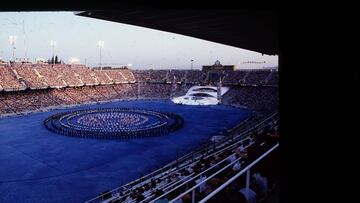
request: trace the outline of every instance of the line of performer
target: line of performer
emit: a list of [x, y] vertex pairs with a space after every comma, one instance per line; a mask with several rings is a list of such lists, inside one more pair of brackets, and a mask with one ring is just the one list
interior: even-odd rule
[[[106, 139], [129, 139], [156, 136], [162, 136], [179, 129], [183, 127], [184, 121], [182, 117], [173, 113], [163, 113], [149, 110], [141, 109], [117, 108], [111, 108], [107, 109], [91, 109], [62, 113], [51, 116], [44, 121], [45, 127], [49, 130], [62, 135], [85, 138]], [[147, 123], [150, 117], [154, 117], [151, 122]], [[96, 122], [95, 124], [91, 124], [91, 122]]]

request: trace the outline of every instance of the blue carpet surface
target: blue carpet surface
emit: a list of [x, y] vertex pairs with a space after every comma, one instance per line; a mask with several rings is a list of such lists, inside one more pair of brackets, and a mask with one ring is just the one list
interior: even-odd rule
[[[176, 159], [177, 154], [182, 155], [191, 151], [206, 142], [211, 136], [215, 135], [220, 131], [233, 126], [250, 116], [250, 112], [244, 109], [239, 109], [221, 105], [213, 106], [184, 106], [174, 104], [170, 101], [158, 101], [145, 100], [141, 101], [130, 101], [85, 105], [67, 109], [61, 109], [6, 118], [0, 118], [0, 202], [29, 202], [33, 203], [66, 202], [83, 202], [96, 196], [103, 191], [112, 189], [133, 180], [154, 170]], [[183, 128], [166, 136], [129, 140], [107, 140], [85, 139], [59, 135], [48, 131], [43, 125], [43, 120], [53, 114], [66, 111], [90, 108], [104, 108], [106, 107], [128, 107], [141, 108], [165, 112], [173, 112], [183, 117], [185, 123]]]

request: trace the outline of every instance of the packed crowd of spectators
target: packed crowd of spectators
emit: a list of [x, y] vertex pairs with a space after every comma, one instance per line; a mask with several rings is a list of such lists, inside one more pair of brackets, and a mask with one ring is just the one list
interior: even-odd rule
[[24, 83], [23, 85], [17, 78], [15, 74], [12, 69], [10, 69], [4, 65], [0, 65], [0, 90], [8, 89], [9, 90], [18, 90], [26, 88]]
[[23, 112], [35, 110], [51, 106], [57, 105], [57, 103], [51, 98], [50, 94], [50, 90], [46, 89], [48, 90], [36, 90], [26, 91], [6, 92], [0, 93], [0, 97], [3, 104], [0, 108], [2, 112], [6, 112], [13, 113]]
[[248, 72], [248, 73], [244, 79], [245, 80], [244, 82], [248, 84], [260, 84], [265, 82], [265, 80], [270, 73], [270, 70], [252, 70]]
[[18, 74], [21, 78], [20, 81], [24, 81], [27, 86], [31, 88], [36, 89], [46, 88], [47, 86], [47, 85], [44, 79], [32, 66], [32, 64], [24, 64], [21, 66], [16, 66], [12, 68], [18, 73]]
[[136, 84], [122, 84], [118, 85], [113, 85], [112, 88], [120, 95], [120, 99], [132, 99], [137, 98], [138, 94], [137, 87], [138, 89], [138, 85]]
[[236, 106], [241, 106], [246, 107], [250, 109], [254, 112], [260, 115], [265, 115], [269, 114], [278, 110], [279, 99], [278, 92], [279, 91], [277, 87], [268, 87], [236, 86], [238, 87], [233, 87], [223, 96], [222, 101], [225, 104]]
[[53, 89], [52, 92], [51, 90], [49, 95], [56, 104], [61, 105], [71, 105], [78, 104], [77, 100], [75, 100], [68, 95], [65, 91], [66, 91], [66, 88], [62, 88], [64, 89]]
[[109, 86], [102, 85], [98, 86], [95, 86], [95, 88], [100, 94], [101, 95], [105, 98], [107, 99], [105, 100], [112, 100], [119, 99], [121, 97], [113, 87], [113, 85]]
[[277, 86], [279, 82], [278, 73], [278, 71], [273, 71], [269, 78], [268, 79], [266, 84], [271, 85]]
[[[142, 70], [116, 69], [93, 70], [83, 65], [77, 65], [57, 64], [53, 65], [45, 64], [13, 64], [12, 66], [6, 65], [0, 66], [0, 93], [2, 105], [0, 109], [1, 114], [37, 110], [51, 106], [79, 104], [93, 102], [98, 102], [121, 99], [137, 99], [141, 98], [160, 99], [165, 99], [185, 95], [189, 88], [195, 84], [207, 84], [209, 78], [209, 74], [199, 70]], [[238, 71], [225, 73], [224, 78], [224, 85], [228, 85], [233, 86], [229, 92], [223, 97], [223, 103], [231, 105], [237, 105], [246, 106], [255, 111], [262, 113], [270, 112], [277, 108], [278, 100], [277, 85], [278, 71], [267, 71]], [[252, 87], [242, 84], [239, 87], [239, 82], [244, 79], [256, 83], [263, 80], [274, 86], [271, 89], [265, 86], [261, 87]]]
[[26, 87], [31, 89], [54, 88], [81, 86], [88, 85], [111, 84], [134, 82], [136, 81], [132, 72], [127, 69], [101, 70], [94, 70], [82, 65], [77, 65], [57, 64], [53, 65], [35, 64], [15, 64], [11, 66], [7, 65], [0, 66], [0, 76], [1, 78], [0, 89], [11, 90], [18, 90], [22, 88], [25, 89]]
[[142, 83], [140, 86], [140, 93], [139, 97], [152, 98], [156, 99], [157, 98], [168, 98], [170, 97], [172, 85], [171, 84], [161, 83]]
[[168, 79], [171, 82], [179, 83], [181, 82], [185, 82], [185, 77], [186, 71], [182, 70], [177, 70], [171, 69], [173, 70], [169, 70]]
[[94, 70], [94, 72], [96, 76], [96, 80], [97, 80], [99, 84], [111, 84], [113, 81], [106, 72], [107, 71], [98, 70]]
[[[160, 83], [164, 82], [171, 83], [179, 83], [204, 84], [209, 83], [209, 75], [211, 73], [198, 70], [140, 70], [118, 69], [109, 69], [99, 70], [91, 69], [83, 65], [77, 65], [57, 64], [53, 65], [45, 64], [28, 64], [0, 65], [0, 90], [4, 89], [10, 91], [28, 88], [32, 89], [55, 88], [80, 86], [89, 85], [112, 84], [141, 82]], [[241, 83], [255, 85], [268, 83], [272, 85], [277, 85], [278, 77], [277, 71], [272, 72], [268, 70], [252, 70], [248, 71], [243, 71], [225, 72], [224, 84], [229, 85], [233, 85]]]
[[246, 75], [246, 71], [236, 71], [234, 72], [226, 72], [225, 75], [223, 83], [225, 84], [229, 84], [240, 83], [240, 82], [244, 77]]
[[132, 71], [137, 81], [145, 82], [146, 81], [150, 81], [150, 70], [134, 70]]
[[[116, 100], [131, 99], [166, 99], [185, 95], [192, 85], [179, 83], [172, 84], [164, 83], [136, 83], [134, 84], [124, 84], [102, 85], [92, 86], [70, 87], [55, 89], [26, 90], [22, 91], [4, 91], [0, 92], [1, 101], [6, 105], [0, 105], [0, 111], [2, 114], [15, 112], [19, 113], [24, 111], [37, 110], [51, 106], [68, 105]], [[259, 115], [266, 115], [277, 110], [278, 106], [278, 88], [274, 87], [259, 87], [237, 86], [230, 89], [222, 98], [222, 103], [227, 105], [247, 107]]]
[[189, 83], [195, 84], [199, 84], [203, 83], [206, 79], [206, 74], [203, 72], [199, 70], [189, 70], [186, 72], [185, 79], [186, 77], [186, 82]]
[[165, 82], [167, 79], [168, 74], [168, 70], [151, 70], [150, 73], [150, 81], [153, 82]]

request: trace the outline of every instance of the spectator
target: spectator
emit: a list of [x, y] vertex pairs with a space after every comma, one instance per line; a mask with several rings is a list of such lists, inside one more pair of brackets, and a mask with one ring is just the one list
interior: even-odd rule
[[258, 194], [259, 199], [266, 197], [268, 192], [268, 183], [267, 178], [260, 173], [261, 172], [257, 172], [252, 175], [252, 179], [254, 186], [256, 194]]

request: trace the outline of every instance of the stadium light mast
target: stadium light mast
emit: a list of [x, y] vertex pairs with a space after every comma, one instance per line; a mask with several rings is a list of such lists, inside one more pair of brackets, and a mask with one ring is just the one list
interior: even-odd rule
[[24, 21], [23, 19], [22, 27], [23, 25], [23, 29], [24, 43], [24, 47], [25, 55], [25, 59], [28, 63], [27, 53], [26, 40], [25, 28]]
[[56, 41], [52, 40], [50, 41], [50, 45], [52, 48], [52, 54], [53, 60], [53, 64], [55, 63], [55, 59], [54, 56], [55, 58], [54, 53], [54, 49], [56, 45]]
[[16, 36], [10, 35], [9, 38], [10, 45], [12, 45], [13, 55], [13, 60], [15, 63], [15, 54], [14, 53], [16, 48], [15, 47], [16, 40]]
[[193, 61], [195, 60], [191, 59], [191, 70], [193, 70]]
[[101, 61], [101, 51], [104, 46], [104, 41], [100, 40], [99, 40], [97, 44], [97, 45], [99, 49], [99, 64], [100, 70], [102, 70]]

